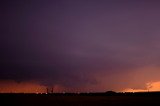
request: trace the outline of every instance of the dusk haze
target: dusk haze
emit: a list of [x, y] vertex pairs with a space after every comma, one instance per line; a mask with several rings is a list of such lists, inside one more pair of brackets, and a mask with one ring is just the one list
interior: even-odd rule
[[1, 14], [0, 35], [0, 93], [46, 93], [47, 88], [52, 88], [54, 93], [61, 93], [68, 92], [72, 93], [87, 92], [104, 92], [108, 91], [123, 92], [141, 92], [160, 91], [160, 1], [156, 0], [0, 0], [0, 7]]

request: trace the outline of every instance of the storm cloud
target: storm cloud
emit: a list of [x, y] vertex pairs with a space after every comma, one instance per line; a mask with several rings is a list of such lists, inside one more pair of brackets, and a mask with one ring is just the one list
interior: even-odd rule
[[[85, 87], [90, 88], [94, 85], [93, 90], [102, 91], [110, 89], [120, 90], [126, 88], [134, 87], [140, 89], [144, 87], [147, 82], [160, 80], [156, 74], [159, 74], [158, 70], [160, 61], [160, 42], [159, 44], [160, 36], [160, 20], [160, 8], [159, 6], [160, 2], [156, 1], [132, 0], [113, 1], [109, 0], [61, 0], [44, 0], [46, 1], [39, 0], [35, 1], [27, 0], [7, 0], [1, 3], [1, 8], [2, 12], [1, 17], [1, 29], [0, 46], [1, 50], [0, 61], [1, 66], [0, 69], [0, 80], [14, 80], [19, 82], [35, 80], [41, 84], [47, 86], [62, 85], [60, 86], [81, 88]], [[143, 80], [139, 82], [134, 79], [136, 74], [139, 79], [143, 74]], [[153, 74], [149, 77], [147, 77], [151, 73]], [[152, 70], [147, 70], [148, 68]]]

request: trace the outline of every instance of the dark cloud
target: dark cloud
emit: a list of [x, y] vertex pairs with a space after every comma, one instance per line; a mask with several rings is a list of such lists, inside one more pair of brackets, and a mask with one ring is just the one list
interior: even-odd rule
[[[58, 84], [71, 87], [76, 86], [86, 86], [104, 84], [106, 83], [102, 81], [99, 78], [102, 74], [104, 79], [109, 79], [106, 82], [109, 86], [100, 89], [106, 89], [111, 87], [118, 88], [115, 83], [123, 83], [117, 81], [123, 81], [125, 80], [122, 75], [126, 76], [127, 80], [124, 85], [125, 86], [130, 85], [128, 74], [139, 68], [154, 65], [158, 68], [160, 55], [159, 38], [159, 29], [160, 25], [159, 18], [160, 18], [159, 11], [160, 11], [159, 2], [152, 1], [125, 1], [121, 2], [91, 0], [79, 1], [67, 0], [41, 1], [32, 1], [19, 0], [15, 1], [6, 1], [2, 3], [1, 31], [0, 46], [1, 50], [0, 61], [1, 66], [0, 69], [0, 79], [7, 80], [9, 79], [19, 81], [35, 80], [46, 85], [51, 85]], [[112, 76], [117, 76], [117, 80], [110, 78]]]

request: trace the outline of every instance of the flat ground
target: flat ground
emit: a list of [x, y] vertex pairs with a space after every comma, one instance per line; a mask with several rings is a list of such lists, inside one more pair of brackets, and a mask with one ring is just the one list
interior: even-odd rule
[[120, 106], [124, 105], [131, 106], [141, 106], [145, 105], [150, 106], [156, 106], [154, 105], [160, 106], [160, 96], [156, 96], [150, 95], [152, 96], [138, 95], [120, 95], [106, 96], [86, 95], [54, 95], [38, 94], [0, 94], [1, 100], [1, 104], [2, 102], [3, 106], [9, 105], [16, 106], [104, 106]]

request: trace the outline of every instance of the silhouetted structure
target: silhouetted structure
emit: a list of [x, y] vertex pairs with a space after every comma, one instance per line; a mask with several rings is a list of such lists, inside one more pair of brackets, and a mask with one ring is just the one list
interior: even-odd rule
[[47, 88], [46, 87], [47, 95], [49, 93], [49, 89]]
[[53, 87], [47, 87], [46, 90], [47, 94], [52, 93], [54, 93]]
[[51, 93], [53, 93], [53, 88], [51, 88]]

